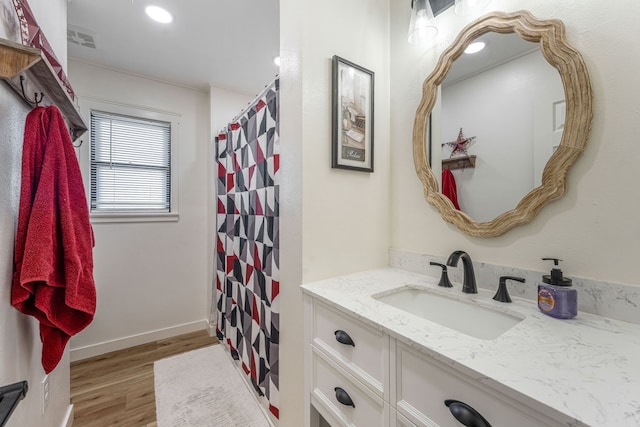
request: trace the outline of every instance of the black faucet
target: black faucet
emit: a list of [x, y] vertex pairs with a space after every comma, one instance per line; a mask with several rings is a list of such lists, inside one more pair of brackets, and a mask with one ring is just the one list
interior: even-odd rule
[[449, 257], [446, 264], [449, 266], [453, 267], [457, 266], [459, 259], [462, 259], [463, 265], [464, 275], [462, 292], [467, 293], [477, 293], [477, 289], [476, 284], [474, 271], [472, 261], [470, 257], [466, 252], [458, 250], [453, 252]]

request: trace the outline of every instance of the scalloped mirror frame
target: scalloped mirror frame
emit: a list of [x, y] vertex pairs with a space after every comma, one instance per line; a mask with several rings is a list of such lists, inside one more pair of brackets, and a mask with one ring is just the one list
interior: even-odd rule
[[[562, 196], [566, 190], [568, 171], [584, 150], [591, 127], [593, 113], [591, 84], [587, 68], [579, 52], [566, 43], [564, 23], [558, 19], [540, 20], [525, 10], [512, 13], [494, 12], [482, 17], [465, 27], [450, 46], [442, 53], [434, 70], [423, 83], [423, 95], [415, 116], [413, 134], [413, 154], [416, 171], [423, 184], [425, 199], [439, 209], [443, 219], [455, 225], [466, 234], [478, 237], [497, 237], [519, 225], [529, 223], [546, 204]], [[560, 144], [548, 161], [543, 171], [542, 184], [528, 193], [515, 208], [500, 215], [489, 222], [477, 222], [461, 211], [455, 209], [451, 201], [440, 193], [437, 178], [429, 166], [425, 143], [427, 122], [436, 100], [437, 88], [445, 78], [454, 61], [475, 38], [487, 32], [515, 33], [525, 40], [539, 43], [543, 55], [548, 63], [558, 70], [564, 87], [566, 103], [566, 113], [565, 124]]]

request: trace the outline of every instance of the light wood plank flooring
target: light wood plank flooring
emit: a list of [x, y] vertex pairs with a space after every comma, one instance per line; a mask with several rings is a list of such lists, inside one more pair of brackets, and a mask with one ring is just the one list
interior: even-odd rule
[[216, 338], [209, 337], [206, 331], [199, 331], [122, 350], [71, 363], [71, 401], [74, 406], [74, 427], [109, 427], [113, 426], [132, 427], [156, 427], [156, 414], [153, 369], [154, 361], [199, 348], [218, 343]]

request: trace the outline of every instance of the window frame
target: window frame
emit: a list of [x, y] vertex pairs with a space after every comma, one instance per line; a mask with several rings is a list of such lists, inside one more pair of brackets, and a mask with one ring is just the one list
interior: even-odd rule
[[[92, 223], [139, 222], [171, 222], [179, 220], [179, 207], [178, 174], [179, 168], [178, 133], [180, 114], [176, 113], [96, 99], [79, 97], [78, 102], [82, 116], [89, 127], [88, 131], [79, 138], [81, 145], [76, 149], [81, 165], [85, 190]], [[109, 113], [143, 119], [166, 122], [170, 123], [170, 152], [171, 160], [170, 167], [171, 179], [170, 196], [171, 204], [169, 212], [153, 212], [118, 210], [108, 211], [91, 211], [91, 114], [94, 110], [98, 112]]]

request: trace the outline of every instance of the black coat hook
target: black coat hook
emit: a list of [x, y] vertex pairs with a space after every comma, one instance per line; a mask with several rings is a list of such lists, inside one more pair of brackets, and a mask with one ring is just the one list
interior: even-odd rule
[[25, 91], [24, 86], [24, 82], [25, 78], [21, 74], [20, 79], [20, 83], [22, 94], [23, 99], [28, 103], [33, 106], [37, 107], [43, 100], [44, 96], [43, 92], [40, 92], [40, 97], [38, 100], [38, 94], [36, 91], [34, 94], [34, 100], [29, 99], [26, 94]]

